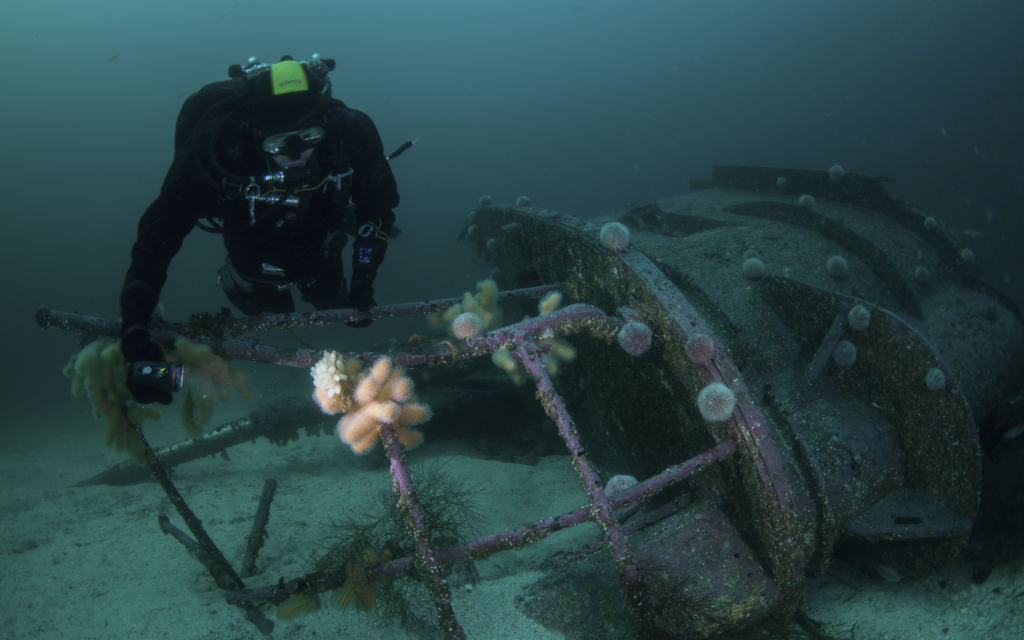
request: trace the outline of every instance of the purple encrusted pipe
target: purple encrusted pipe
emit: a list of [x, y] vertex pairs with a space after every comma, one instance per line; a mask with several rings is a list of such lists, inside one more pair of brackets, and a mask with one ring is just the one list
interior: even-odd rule
[[572, 457], [573, 464], [590, 499], [589, 518], [598, 523], [608, 540], [615, 564], [624, 582], [631, 599], [638, 608], [642, 605], [642, 588], [637, 567], [607, 495], [603, 489], [598, 475], [583, 447], [574, 423], [563, 401], [557, 392], [535, 345], [529, 342], [519, 346], [515, 356], [534, 379], [540, 400], [549, 416], [556, 422], [559, 431]]
[[[566, 335], [586, 330], [599, 337], [614, 334], [619, 325], [594, 306], [575, 304], [537, 318], [531, 318], [466, 341], [464, 345], [454, 343], [457, 354], [446, 349], [433, 353], [397, 353], [392, 358], [395, 364], [407, 368], [444, 364], [453, 360], [488, 354], [502, 347], [513, 349], [526, 340], [551, 335]], [[290, 349], [263, 344], [251, 339], [228, 338], [219, 340], [193, 333], [185, 324], [155, 320], [151, 326], [154, 339], [168, 349], [178, 336], [187, 336], [191, 341], [210, 345], [220, 355], [229, 359], [239, 359], [300, 368], [312, 367], [322, 356], [323, 351], [306, 349]], [[233, 320], [228, 324], [231, 332], [242, 327], [247, 331], [286, 327], [320, 325], [343, 321], [354, 317], [351, 309], [267, 315]], [[118, 337], [120, 332], [120, 323], [100, 317], [54, 310], [44, 306], [36, 310], [36, 321], [40, 327], [76, 331], [98, 336]], [[446, 308], [462, 298], [450, 298], [417, 303], [380, 306], [371, 310], [373, 318], [424, 312]], [[550, 285], [500, 292], [501, 297], [539, 297], [557, 287]], [[372, 363], [377, 353], [345, 353], [346, 358], [355, 357]]]
[[618, 331], [622, 321], [610, 317], [602, 310], [592, 305], [581, 303], [576, 303], [537, 317], [531, 318], [464, 340], [465, 348], [459, 350], [459, 355], [469, 357], [489, 354], [501, 348], [505, 348], [514, 351], [527, 342], [559, 336], [570, 335], [585, 331], [598, 338], [609, 339]]
[[439, 625], [447, 640], [464, 640], [466, 637], [455, 616], [451, 604], [451, 592], [444, 574], [443, 563], [437, 558], [437, 550], [426, 523], [426, 519], [405, 460], [404, 449], [393, 426], [388, 423], [380, 423], [381, 438], [390, 462], [390, 469], [395, 482], [394, 486], [399, 495], [398, 502], [403, 511], [409, 533], [414, 540], [416, 551], [420, 561], [422, 574], [426, 581], [428, 590], [436, 608]]
[[[446, 309], [463, 300], [459, 297], [416, 302], [376, 306], [366, 312], [360, 312], [352, 308], [278, 314], [266, 314], [250, 317], [218, 319], [216, 323], [226, 332], [233, 335], [264, 330], [308, 326], [323, 326], [347, 321], [356, 318], [369, 318], [374, 319], [406, 315], [423, 314]], [[36, 323], [43, 328], [57, 328], [69, 331], [79, 331], [96, 335], [119, 336], [120, 323], [100, 317], [56, 310], [41, 305], [36, 311]], [[499, 299], [519, 297], [538, 298], [558, 288], [559, 283], [499, 292]], [[193, 333], [184, 324], [164, 322], [157, 320], [152, 325], [183, 335]]]
[[[487, 355], [501, 348], [513, 351], [526, 342], [558, 336], [564, 336], [585, 331], [598, 338], [611, 339], [619, 329], [621, 321], [610, 317], [600, 309], [591, 305], [578, 303], [554, 311], [548, 314], [524, 320], [460, 342], [445, 343], [444, 349], [431, 353], [397, 353], [392, 356], [393, 363], [406, 369], [444, 364], [457, 360]], [[286, 349], [243, 339], [227, 339], [218, 344], [218, 352], [228, 359], [241, 359], [297, 367], [311, 367], [321, 358], [322, 351], [303, 349]], [[177, 336], [171, 331], [164, 332], [162, 325], [157, 325], [153, 335], [159, 342], [169, 344]], [[379, 354], [367, 352], [345, 353], [345, 358], [358, 358], [371, 363]], [[448, 346], [456, 348], [454, 354]]]
[[[351, 308], [278, 314], [267, 314], [230, 320], [225, 329], [233, 335], [264, 330], [294, 327], [323, 326], [347, 321], [353, 319], [378, 319], [408, 315], [421, 315], [444, 310], [462, 301], [462, 296], [434, 300], [375, 306], [364, 313]], [[508, 290], [499, 292], [499, 299], [522, 297], [527, 298], [539, 298], [561, 286], [559, 283], [532, 287]]]
[[[561, 530], [566, 529], [590, 520], [590, 506], [584, 506], [558, 516], [548, 517], [528, 524], [473, 540], [437, 550], [435, 556], [438, 562], [446, 564], [463, 556], [479, 559], [500, 551], [519, 549]], [[609, 499], [610, 505], [615, 512], [643, 502], [708, 465], [721, 460], [733, 453], [735, 449], [735, 442], [724, 441], [710, 449], [665, 470]], [[283, 583], [236, 592], [228, 592], [228, 600], [233, 603], [246, 599], [256, 601], [273, 599], [283, 593], [295, 593], [308, 583], [302, 580], [291, 580]], [[409, 556], [388, 561], [376, 566], [370, 572], [371, 578], [378, 579], [410, 571], [414, 564], [414, 559]], [[652, 517], [639, 519], [634, 518], [627, 527], [634, 530], [639, 523], [649, 524], [669, 515], [672, 511], [663, 509], [653, 513]], [[332, 585], [326, 588], [335, 588], [341, 585]]]

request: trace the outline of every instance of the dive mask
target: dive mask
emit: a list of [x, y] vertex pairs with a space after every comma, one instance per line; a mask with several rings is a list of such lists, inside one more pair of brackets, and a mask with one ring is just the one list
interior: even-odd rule
[[321, 142], [325, 134], [324, 128], [319, 126], [312, 126], [301, 129], [284, 132], [269, 136], [263, 140], [262, 145], [263, 150], [281, 169], [291, 169], [304, 167], [309, 160], [317, 144]]

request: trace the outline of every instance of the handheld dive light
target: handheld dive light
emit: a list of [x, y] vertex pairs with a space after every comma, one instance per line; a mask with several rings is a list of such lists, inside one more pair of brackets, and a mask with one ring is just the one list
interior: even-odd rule
[[158, 361], [138, 361], [127, 364], [127, 377], [129, 384], [173, 392], [181, 391], [183, 382], [183, 363]]

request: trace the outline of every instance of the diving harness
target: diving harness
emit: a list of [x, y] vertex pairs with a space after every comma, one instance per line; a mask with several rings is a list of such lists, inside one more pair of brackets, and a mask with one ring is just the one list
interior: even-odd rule
[[[258, 204], [293, 209], [298, 209], [301, 203], [301, 193], [309, 193], [317, 191], [325, 191], [331, 188], [340, 193], [343, 189], [344, 181], [355, 173], [352, 168], [328, 174], [318, 182], [310, 186], [305, 186], [291, 192], [281, 189], [282, 186], [296, 183], [297, 176], [294, 168], [283, 168], [278, 171], [265, 174], [258, 179], [251, 175], [248, 182], [240, 185], [233, 183], [226, 177], [222, 178], [222, 184], [226, 189], [235, 188], [247, 202], [249, 226], [254, 226], [256, 222], [256, 208]], [[402, 154], [416, 143], [417, 139], [406, 140], [385, 158], [390, 161]], [[205, 225], [200, 222], [199, 227], [208, 231], [223, 232], [222, 225], [209, 224]]]
[[342, 181], [353, 174], [352, 168], [339, 173], [328, 174], [318, 183], [309, 187], [305, 187], [291, 193], [274, 188], [264, 194], [261, 182], [271, 185], [280, 185], [288, 182], [284, 171], [263, 175], [258, 183], [255, 177], [250, 177], [250, 181], [239, 189], [243, 196], [248, 201], [248, 218], [250, 227], [256, 224], [256, 204], [264, 204], [284, 207], [292, 209], [298, 209], [301, 203], [301, 197], [297, 193], [324, 190], [332, 187], [337, 191], [342, 191]]

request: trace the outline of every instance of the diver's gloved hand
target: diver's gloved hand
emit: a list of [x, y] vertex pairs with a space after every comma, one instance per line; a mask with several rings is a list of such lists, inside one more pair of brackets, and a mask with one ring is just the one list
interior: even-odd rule
[[[373, 295], [373, 284], [377, 271], [385, 256], [388, 244], [385, 234], [381, 233], [378, 226], [371, 224], [364, 224], [359, 229], [353, 247], [353, 270], [349, 295], [350, 305], [360, 311], [366, 311], [376, 305]], [[351, 327], [358, 328], [366, 327], [373, 322], [371, 318], [365, 317], [349, 320], [346, 324]]]
[[[150, 361], [165, 361], [166, 357], [162, 349], [152, 338], [148, 330], [139, 324], [125, 331], [122, 337], [121, 349], [126, 363], [130, 367], [133, 362]], [[127, 383], [130, 392], [135, 401], [141, 404], [147, 404], [155, 402], [163, 404], [170, 404], [172, 400], [172, 393], [167, 390], [134, 384], [129, 376]]]
[[[373, 295], [373, 289], [372, 284], [354, 284], [349, 293], [349, 300], [352, 307], [359, 311], [365, 312], [376, 305]], [[369, 326], [373, 322], [372, 318], [365, 317], [363, 318], [354, 318], [346, 321], [346, 325], [353, 328], [363, 328]]]

